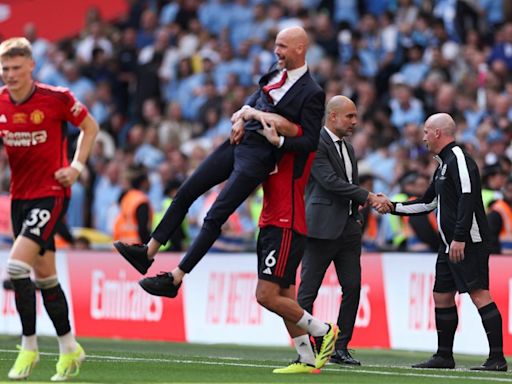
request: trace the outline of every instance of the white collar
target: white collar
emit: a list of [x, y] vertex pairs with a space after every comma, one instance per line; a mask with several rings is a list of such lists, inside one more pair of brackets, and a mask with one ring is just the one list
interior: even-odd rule
[[306, 73], [308, 69], [307, 64], [306, 62], [304, 65], [298, 68], [296, 68], [292, 70], [287, 70], [288, 74], [287, 75], [288, 80], [293, 83], [295, 82]]
[[338, 142], [339, 140], [343, 140], [343, 138], [340, 138], [329, 129], [325, 126], [324, 127], [324, 128], [327, 132], [330, 137], [334, 143]]

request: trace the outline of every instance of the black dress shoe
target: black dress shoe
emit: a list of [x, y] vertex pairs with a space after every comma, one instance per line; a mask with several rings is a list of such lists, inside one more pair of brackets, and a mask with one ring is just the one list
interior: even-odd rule
[[487, 371], [501, 371], [505, 372], [508, 369], [507, 362], [503, 356], [495, 358], [488, 358], [482, 365], [469, 368], [472, 370]]
[[124, 243], [120, 241], [116, 241], [113, 245], [120, 254], [140, 273], [144, 275], [152, 264], [154, 260], [149, 260], [147, 257], [148, 246], [144, 244], [134, 244], [132, 245]]
[[335, 350], [333, 354], [331, 356], [329, 360], [329, 362], [342, 365], [344, 364], [349, 365], [355, 365], [359, 366], [361, 365], [360, 361], [357, 360], [353, 358], [347, 349], [343, 349], [339, 350]]
[[181, 283], [174, 285], [174, 280], [173, 275], [169, 272], [165, 272], [153, 277], [148, 277], [143, 279], [139, 281], [139, 285], [147, 292], [153, 295], [158, 296], [163, 296], [173, 298], [177, 296]]
[[448, 357], [444, 357], [437, 354], [434, 354], [429, 360], [419, 363], [412, 365], [412, 368], [433, 369], [455, 369], [455, 362], [452, 356]]

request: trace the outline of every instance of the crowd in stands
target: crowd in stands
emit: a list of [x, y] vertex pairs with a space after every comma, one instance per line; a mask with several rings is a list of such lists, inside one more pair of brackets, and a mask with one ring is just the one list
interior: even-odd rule
[[[90, 8], [79, 36], [54, 43], [39, 37], [33, 24], [26, 24], [25, 35], [32, 43], [36, 62], [35, 77], [42, 82], [67, 87], [86, 105], [102, 127], [86, 171], [73, 187], [67, 222], [72, 228], [91, 227], [111, 236], [121, 194], [129, 188], [125, 170], [132, 164], [144, 164], [149, 180], [148, 196], [154, 212], [160, 212], [170, 192], [185, 179], [215, 146], [224, 141], [230, 132], [230, 117], [254, 90], [258, 79], [274, 61], [273, 44], [277, 31], [291, 25], [303, 25], [311, 39], [307, 60], [309, 69], [325, 91], [327, 100], [336, 94], [346, 95], [356, 102], [359, 114], [359, 128], [351, 139], [360, 163], [360, 173], [375, 191], [390, 195], [403, 192], [403, 178], [431, 176], [437, 164], [422, 144], [423, 122], [431, 113], [446, 112], [453, 116], [458, 126], [458, 139], [478, 162], [483, 176], [490, 167], [504, 175], [511, 174], [512, 94], [512, 7], [504, 0], [173, 0], [130, 0], [128, 13], [120, 20], [108, 23], [95, 8]], [[248, 250], [253, 246], [262, 194], [255, 192], [228, 223], [216, 250]], [[366, 249], [409, 249], [396, 239], [397, 234], [389, 220], [369, 212], [368, 223], [375, 221], [365, 236]], [[216, 193], [216, 188], [195, 203], [188, 214], [187, 237], [193, 237]], [[5, 154], [0, 154], [0, 184], [4, 189], [9, 175]], [[76, 138], [79, 130], [69, 126], [70, 138]], [[498, 193], [505, 183], [504, 177], [493, 189]]]

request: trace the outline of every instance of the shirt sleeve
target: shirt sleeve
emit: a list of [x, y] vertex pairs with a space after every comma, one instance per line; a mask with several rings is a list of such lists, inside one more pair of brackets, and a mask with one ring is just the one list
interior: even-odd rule
[[453, 151], [455, 155], [456, 161], [449, 164], [448, 171], [453, 179], [455, 186], [460, 194], [457, 207], [457, 216], [454, 231], [454, 235], [453, 239], [457, 241], [467, 241], [473, 222], [475, 209], [474, 208], [478, 197], [481, 196], [481, 189], [479, 186], [479, 177], [477, 165], [466, 157], [460, 148], [454, 147]]
[[417, 199], [405, 202], [393, 202], [394, 209], [391, 213], [396, 215], [407, 216], [426, 214], [432, 211], [437, 208], [438, 201], [435, 189], [434, 179], [422, 197]]
[[66, 88], [63, 92], [65, 96], [65, 104], [64, 108], [65, 108], [64, 112], [65, 120], [68, 121], [77, 127], [81, 125], [85, 118], [89, 114], [87, 108], [79, 101], [75, 97], [72, 92], [67, 89]]

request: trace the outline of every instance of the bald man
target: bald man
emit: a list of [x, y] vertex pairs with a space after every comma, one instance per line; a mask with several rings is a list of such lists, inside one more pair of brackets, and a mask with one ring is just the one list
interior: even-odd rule
[[319, 145], [312, 167], [311, 174], [306, 190], [307, 243], [302, 263], [301, 281], [298, 293], [298, 302], [306, 311], [311, 312], [325, 273], [330, 264], [334, 264], [343, 295], [337, 322], [340, 332], [335, 344], [335, 350], [329, 361], [334, 363], [353, 365], [361, 364], [349, 354], [348, 345], [352, 336], [360, 297], [361, 277], [360, 259], [362, 240], [362, 219], [358, 207], [368, 203], [377, 208], [391, 208], [391, 204], [385, 196], [379, 196], [359, 186], [357, 163], [352, 145], [346, 138], [352, 135], [357, 126], [358, 116], [355, 104], [348, 97], [337, 95], [328, 101], [325, 113], [325, 126], [321, 131]]
[[[232, 136], [213, 152], [183, 184], [147, 244], [135, 245], [118, 242], [114, 245], [121, 255], [142, 274], [146, 273], [160, 248], [180, 226], [191, 204], [201, 195], [216, 185], [226, 181], [222, 190], [206, 216], [200, 232], [177, 267], [173, 271], [142, 279], [139, 283], [146, 292], [157, 296], [176, 297], [185, 274], [190, 273], [207, 252], [220, 234], [222, 225], [236, 209], [271, 172], [280, 172], [276, 165], [285, 153], [299, 153], [294, 160], [293, 174], [299, 176], [303, 174], [309, 153], [317, 149], [322, 118], [324, 111], [325, 94], [308, 70], [305, 58], [308, 46], [307, 33], [301, 27], [292, 27], [280, 31], [276, 38], [274, 50], [277, 60], [269, 72], [260, 79], [258, 90], [247, 99], [246, 105], [232, 116]], [[258, 302], [313, 336], [320, 338], [319, 352], [314, 364], [306, 369], [312, 371], [324, 365], [328, 358], [327, 354], [338, 329], [315, 319], [295, 304], [275, 291], [277, 285], [264, 285], [258, 292]], [[272, 281], [282, 288], [287, 290], [291, 283], [288, 270], [284, 276], [281, 269], [287, 260], [278, 263], [276, 250], [271, 250], [260, 265], [259, 280]], [[283, 242], [283, 250], [288, 246], [289, 237], [274, 238], [274, 245]], [[293, 221], [286, 221], [286, 226], [293, 229]], [[289, 255], [283, 254], [282, 259]]]
[[480, 178], [476, 162], [459, 146], [455, 143], [456, 127], [451, 115], [439, 113], [429, 117], [424, 124], [424, 142], [439, 163], [432, 182], [423, 196], [416, 200], [400, 203], [393, 203], [392, 214], [405, 215], [427, 213], [437, 209], [437, 219], [441, 243], [436, 264], [436, 276], [433, 292], [438, 343], [438, 350], [429, 360], [413, 365], [414, 368], [445, 368], [452, 369], [456, 366], [453, 357], [453, 343], [458, 321], [458, 317], [455, 299], [456, 292], [467, 293], [478, 310], [488, 339], [490, 350], [487, 360], [481, 365], [470, 369], [489, 371], [507, 371], [507, 363], [503, 354], [502, 317], [489, 292], [489, 230], [482, 200]]

